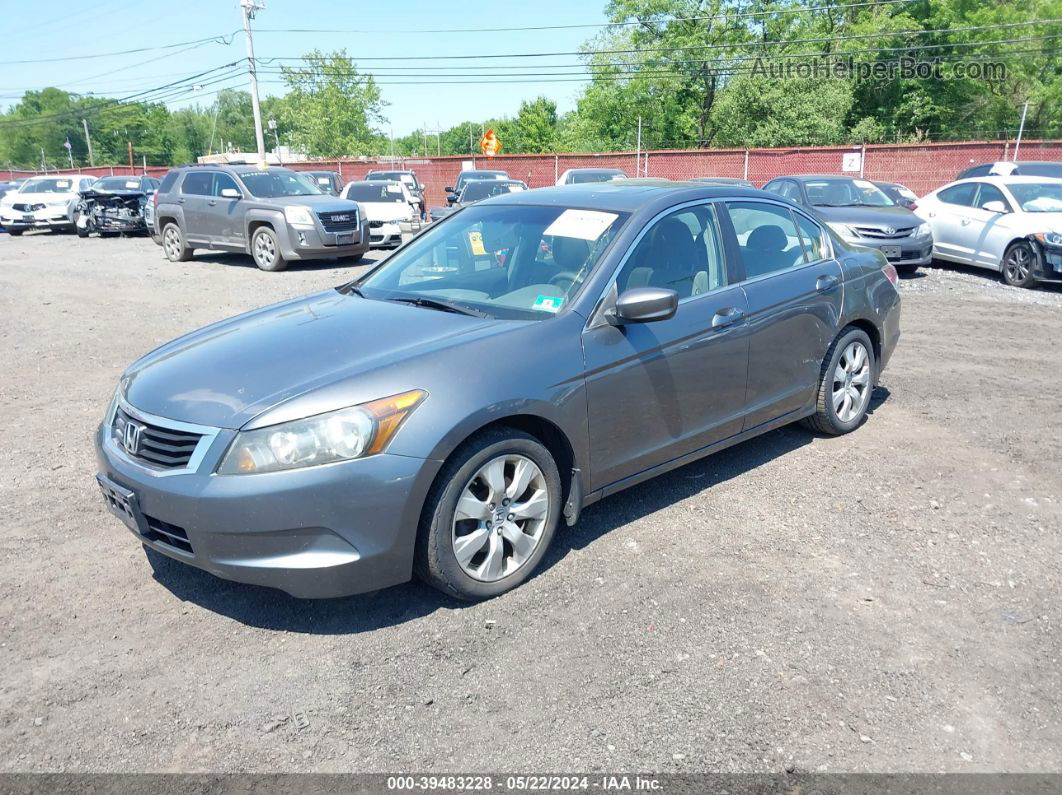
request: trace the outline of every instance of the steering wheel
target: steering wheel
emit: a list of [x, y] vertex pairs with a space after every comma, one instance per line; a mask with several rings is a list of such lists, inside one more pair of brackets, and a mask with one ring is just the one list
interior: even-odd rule
[[561, 285], [557, 282], [568, 282], [572, 285], [575, 285], [579, 280], [579, 274], [571, 271], [563, 271], [556, 274], [548, 280], [548, 284], [560, 287]]

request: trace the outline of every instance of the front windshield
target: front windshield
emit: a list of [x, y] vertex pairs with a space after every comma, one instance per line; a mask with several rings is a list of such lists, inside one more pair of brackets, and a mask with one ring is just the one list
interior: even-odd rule
[[74, 190], [72, 179], [54, 178], [39, 178], [27, 180], [23, 185], [19, 192], [24, 193], [68, 193]]
[[870, 182], [858, 179], [838, 178], [836, 179], [818, 179], [806, 181], [805, 186], [810, 203], [815, 206], [835, 207], [846, 206], [865, 206], [878, 207], [895, 206], [895, 202], [886, 194]]
[[291, 196], [322, 195], [323, 191], [303, 176], [291, 171], [281, 170], [269, 170], [271, 171], [250, 172], [238, 175], [252, 196], [263, 198], [271, 198]]
[[348, 186], [344, 197], [349, 200], [370, 203], [389, 202], [400, 203], [407, 201], [399, 184], [385, 182], [367, 182]]
[[1007, 186], [1023, 211], [1033, 213], [1056, 212], [1062, 212], [1062, 183], [1028, 183], [1016, 184], [1012, 183]]
[[424, 232], [356, 285], [367, 299], [398, 301], [435, 301], [499, 318], [536, 320], [547, 318], [561, 310], [575, 295], [630, 214], [543, 206], [484, 205], [471, 206]]
[[414, 176], [406, 172], [373, 172], [367, 176], [366, 180], [375, 181], [400, 181], [411, 187], [415, 187], [416, 183]]
[[138, 190], [140, 190], [140, 182], [138, 178], [118, 177], [107, 177], [98, 180], [92, 184], [91, 189], [99, 191]]
[[502, 182], [487, 180], [479, 180], [466, 183], [460, 198], [461, 203], [467, 203], [479, 201], [489, 197], [514, 192], [526, 190], [522, 182]]

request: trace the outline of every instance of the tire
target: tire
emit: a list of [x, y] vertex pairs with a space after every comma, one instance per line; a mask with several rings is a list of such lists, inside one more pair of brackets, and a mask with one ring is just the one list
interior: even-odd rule
[[[860, 425], [865, 418], [876, 381], [877, 369], [873, 346], [868, 335], [859, 328], [848, 326], [838, 336], [829, 349], [820, 372], [820, 379], [816, 402], [816, 413], [804, 420], [805, 425], [818, 432], [830, 435], [840, 435], [850, 432]], [[842, 383], [842, 389], [834, 391], [835, 385]]]
[[7, 232], [10, 235], [14, 237], [21, 236], [25, 230], [19, 229], [8, 229]]
[[[456, 450], [440, 472], [427, 497], [418, 532], [414, 568], [419, 577], [441, 591], [462, 600], [473, 601], [491, 598], [517, 587], [533, 573], [547, 551], [562, 513], [561, 479], [555, 462], [548, 450], [535, 438], [515, 429], [498, 428], [473, 437]], [[495, 500], [500, 492], [504, 497], [500, 503]], [[527, 516], [518, 519], [521, 508]]]
[[266, 226], [262, 226], [256, 229], [251, 239], [251, 253], [257, 267], [261, 270], [269, 272], [277, 272], [285, 270], [288, 263], [283, 257], [280, 250], [279, 241], [274, 230]]
[[1004, 281], [1009, 285], [1022, 288], [1031, 287], [1036, 283], [1034, 272], [1038, 263], [1038, 253], [1028, 241], [1016, 241], [1008, 247], [1001, 262], [1001, 271]]
[[163, 230], [163, 252], [167, 259], [172, 262], [185, 262], [192, 258], [193, 250], [184, 244], [182, 229], [175, 223], [171, 222], [166, 225]]
[[85, 238], [89, 237], [91, 230], [87, 227], [76, 226], [75, 229], [76, 233], [79, 238]]
[[918, 272], [919, 265], [906, 264], [904, 265], [897, 265], [895, 266], [897, 273], [903, 276], [911, 276]]

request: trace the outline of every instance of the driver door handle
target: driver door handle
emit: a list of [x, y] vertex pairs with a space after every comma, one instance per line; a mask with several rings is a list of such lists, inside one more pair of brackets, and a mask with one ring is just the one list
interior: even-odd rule
[[711, 325], [713, 329], [721, 329], [732, 325], [744, 317], [745, 311], [738, 307], [729, 307], [720, 310], [714, 314]]
[[829, 292], [835, 288], [839, 283], [839, 278], [833, 275], [828, 274], [819, 277], [816, 282], [816, 290], [821, 293]]
[[185, 198], [181, 197], [176, 201], [180, 204], [184, 204], [185, 202]]

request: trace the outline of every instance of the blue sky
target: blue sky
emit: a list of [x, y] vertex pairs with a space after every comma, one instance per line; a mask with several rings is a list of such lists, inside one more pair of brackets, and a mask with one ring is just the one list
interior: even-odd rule
[[[258, 58], [298, 56], [316, 47], [323, 50], [345, 48], [363, 71], [374, 71], [380, 83], [395, 82], [403, 67], [433, 74], [478, 72], [483, 67], [467, 61], [369, 61], [374, 57], [575, 51], [601, 28], [593, 27], [543, 31], [452, 33], [415, 33], [416, 29], [471, 28], [602, 23], [604, 1], [541, 0], [527, 3], [455, 3], [442, 0], [409, 2], [296, 0], [267, 0], [255, 23], [255, 47]], [[170, 44], [232, 33], [242, 26], [237, 0], [182, 0], [164, 3], [152, 0], [84, 0], [76, 2], [0, 0], [3, 35], [0, 61], [69, 57]], [[23, 90], [54, 86], [77, 92], [123, 98], [245, 57], [242, 31], [229, 45], [205, 44], [189, 51], [165, 50], [53, 63], [0, 65], [0, 108], [13, 105]], [[572, 108], [584, 82], [534, 82], [550, 78], [527, 77], [528, 81], [489, 85], [381, 85], [390, 126], [398, 136], [423, 126], [446, 129], [461, 120], [514, 114], [521, 100], [544, 94], [557, 102], [561, 112]], [[576, 56], [487, 61], [510, 72], [575, 71]], [[247, 87], [246, 75], [202, 87], [196, 98], [169, 102], [172, 107], [196, 103], [209, 107], [221, 86]], [[266, 32], [266, 28], [374, 31], [369, 33], [314, 33]], [[262, 75], [261, 94], [281, 92], [278, 75]]]

